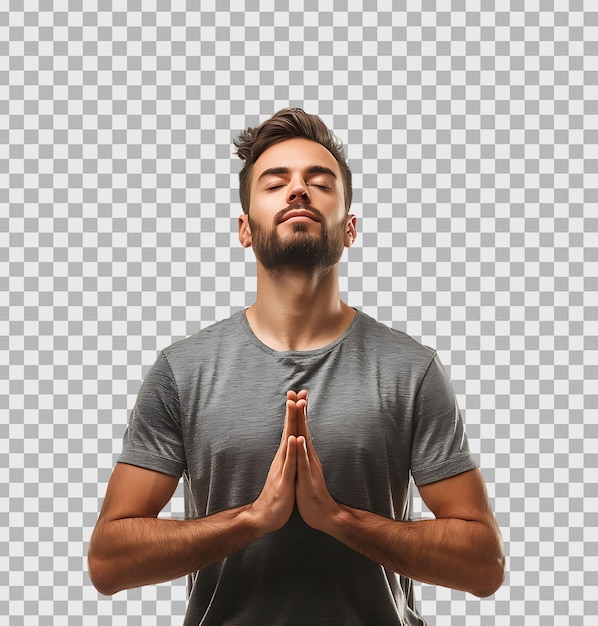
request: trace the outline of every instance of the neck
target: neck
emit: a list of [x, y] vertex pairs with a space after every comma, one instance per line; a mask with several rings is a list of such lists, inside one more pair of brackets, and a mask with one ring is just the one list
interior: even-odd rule
[[260, 340], [274, 350], [282, 351], [293, 350], [310, 350], [322, 347], [332, 342], [344, 332], [353, 318], [355, 311], [340, 300], [338, 280], [338, 265], [320, 272], [294, 268], [286, 268], [273, 272], [267, 271], [258, 262], [257, 285], [257, 298], [255, 304], [247, 310], [247, 319], [253, 331]]

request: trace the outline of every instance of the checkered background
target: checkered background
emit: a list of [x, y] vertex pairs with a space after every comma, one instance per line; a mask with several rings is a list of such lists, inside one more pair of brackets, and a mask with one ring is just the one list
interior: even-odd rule
[[[87, 546], [140, 381], [161, 348], [253, 302], [256, 273], [251, 251], [242, 250], [236, 236], [238, 160], [230, 143], [238, 132], [290, 104], [320, 115], [346, 144], [354, 179], [360, 241], [341, 261], [342, 289], [347, 302], [437, 348], [454, 381], [473, 450], [478, 454], [507, 547], [508, 573], [504, 586], [489, 599], [417, 584], [418, 604], [431, 625], [593, 625], [598, 614], [598, 490], [597, 486], [598, 278], [598, 12], [594, 0], [515, 0], [498, 4], [488, 0], [388, 0], [365, 12], [349, 1], [279, 0], [238, 2], [145, 0], [3, 0], [0, 19], [0, 622], [11, 625], [180, 625], [185, 607], [184, 580], [103, 597], [91, 586], [86, 569]], [[182, 497], [179, 491], [165, 514], [182, 514]]]

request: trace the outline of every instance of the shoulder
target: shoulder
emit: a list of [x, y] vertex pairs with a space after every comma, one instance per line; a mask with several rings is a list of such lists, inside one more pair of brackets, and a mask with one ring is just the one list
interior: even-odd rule
[[239, 311], [228, 318], [217, 322], [184, 339], [178, 341], [163, 349], [161, 353], [173, 369], [176, 365], [194, 362], [209, 355], [224, 344], [237, 341], [243, 333], [243, 311]]
[[150, 379], [156, 376], [171, 379], [178, 386], [186, 381], [196, 379], [202, 371], [214, 369], [225, 354], [230, 354], [234, 347], [240, 345], [246, 333], [244, 329], [244, 312], [240, 311], [228, 318], [210, 325], [190, 336], [175, 342], [159, 351], [156, 360], [148, 372], [146, 379]]
[[432, 348], [424, 345], [406, 333], [376, 320], [362, 312], [358, 312], [358, 317], [345, 353], [353, 364], [356, 375], [362, 376], [366, 373], [377, 381], [376, 385], [390, 392], [396, 392], [397, 387], [414, 395], [437, 358], [436, 351]]
[[373, 350], [380, 354], [392, 356], [400, 355], [410, 361], [415, 360], [429, 365], [436, 357], [436, 350], [421, 343], [403, 331], [399, 330], [377, 320], [363, 312], [357, 311], [358, 318], [355, 330], [356, 339], [366, 348]]

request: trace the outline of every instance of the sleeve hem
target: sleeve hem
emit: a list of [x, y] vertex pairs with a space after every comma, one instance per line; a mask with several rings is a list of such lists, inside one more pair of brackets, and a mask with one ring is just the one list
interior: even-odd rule
[[473, 469], [477, 469], [478, 465], [470, 453], [464, 453], [455, 458], [429, 467], [416, 470], [412, 470], [413, 479], [417, 486], [425, 485], [445, 479]]
[[117, 462], [131, 465], [178, 477], [182, 475], [185, 468], [183, 464], [174, 460], [156, 456], [146, 452], [141, 453], [134, 451], [124, 451], [117, 460]]

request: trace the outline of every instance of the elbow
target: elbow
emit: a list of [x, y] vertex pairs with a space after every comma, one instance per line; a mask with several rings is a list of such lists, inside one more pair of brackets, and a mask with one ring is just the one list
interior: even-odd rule
[[109, 560], [100, 557], [95, 549], [94, 550], [93, 541], [88, 554], [88, 571], [91, 582], [98, 592], [103, 595], [110, 596], [125, 588], [120, 583], [117, 573]]
[[485, 598], [494, 594], [503, 584], [505, 577], [505, 558], [501, 551], [492, 564], [485, 568], [479, 577], [471, 591], [471, 593], [480, 598]]
[[88, 572], [91, 582], [99, 593], [106, 596], [110, 596], [126, 588], [122, 583], [122, 572], [116, 559], [112, 558], [106, 547], [112, 545], [112, 539], [109, 533], [106, 535], [106, 527], [104, 522], [99, 521], [91, 537], [87, 556]]
[[114, 592], [103, 574], [99, 565], [95, 563], [95, 561], [88, 557], [88, 571], [90, 579], [94, 587], [100, 594], [108, 596], [113, 594]]
[[472, 584], [472, 588], [468, 591], [479, 598], [485, 598], [494, 594], [504, 584], [505, 576], [506, 562], [502, 538], [499, 529], [494, 523], [493, 528], [486, 540], [479, 544], [479, 558], [476, 579]]

